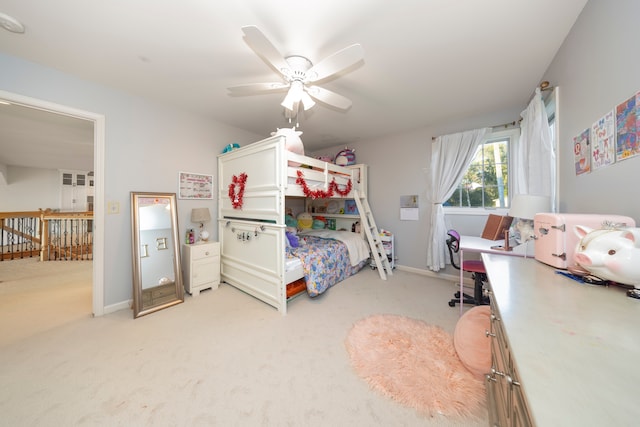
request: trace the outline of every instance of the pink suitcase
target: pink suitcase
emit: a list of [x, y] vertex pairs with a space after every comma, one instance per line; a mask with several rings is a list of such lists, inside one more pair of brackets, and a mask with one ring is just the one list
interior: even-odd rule
[[544, 263], [560, 269], [566, 269], [575, 265], [574, 256], [579, 239], [574, 230], [574, 226], [579, 225], [585, 226], [595, 229], [612, 226], [619, 227], [635, 227], [635, 221], [628, 216], [614, 215], [546, 213], [537, 213], [534, 218], [535, 246], [535, 259]]

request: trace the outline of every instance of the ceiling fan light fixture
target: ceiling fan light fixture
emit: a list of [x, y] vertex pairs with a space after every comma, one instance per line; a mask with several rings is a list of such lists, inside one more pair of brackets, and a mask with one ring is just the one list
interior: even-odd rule
[[348, 71], [357, 64], [363, 60], [364, 52], [361, 45], [354, 44], [336, 52], [314, 65], [308, 58], [300, 55], [283, 56], [262, 32], [255, 26], [242, 26], [247, 44], [270, 66], [280, 74], [282, 81], [274, 88], [272, 83], [264, 83], [244, 85], [229, 88], [230, 94], [248, 94], [252, 91], [257, 92], [288, 88], [287, 94], [281, 104], [285, 109], [285, 115], [295, 117], [299, 111], [301, 104], [305, 111], [311, 108], [318, 102], [345, 111], [351, 108], [352, 103], [349, 99], [329, 90], [312, 85], [319, 84], [333, 76], [338, 77], [340, 73]]
[[9, 15], [0, 12], [0, 27], [10, 32], [21, 34], [25, 32], [25, 28], [23, 24], [15, 18]]
[[316, 104], [306, 91], [302, 93], [302, 96], [301, 101], [303, 105], [303, 107], [305, 111], [310, 109], [311, 108]]
[[304, 88], [302, 82], [298, 80], [295, 80], [291, 82], [290, 88], [286, 96], [281, 105], [286, 108], [293, 111], [295, 105], [301, 101], [304, 93]]

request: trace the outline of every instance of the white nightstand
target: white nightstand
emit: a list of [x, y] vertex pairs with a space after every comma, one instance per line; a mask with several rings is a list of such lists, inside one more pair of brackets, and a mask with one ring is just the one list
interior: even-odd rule
[[186, 292], [194, 296], [198, 296], [200, 291], [210, 288], [217, 289], [220, 282], [220, 246], [219, 242], [207, 242], [205, 243], [198, 243], [191, 245], [183, 244], [182, 259], [182, 266], [184, 270], [184, 285]]

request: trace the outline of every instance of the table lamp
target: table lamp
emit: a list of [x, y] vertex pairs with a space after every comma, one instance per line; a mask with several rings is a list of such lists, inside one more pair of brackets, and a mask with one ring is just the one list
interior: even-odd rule
[[550, 208], [550, 198], [546, 196], [540, 196], [524, 194], [514, 196], [508, 215], [514, 218], [512, 226], [516, 240], [519, 244], [524, 243], [535, 238], [534, 231], [534, 218], [537, 213], [545, 212], [549, 212]]
[[208, 241], [209, 237], [209, 233], [204, 229], [204, 223], [211, 220], [210, 212], [208, 208], [193, 208], [191, 214], [191, 222], [196, 223], [200, 223], [199, 241], [204, 241], [204, 242]]

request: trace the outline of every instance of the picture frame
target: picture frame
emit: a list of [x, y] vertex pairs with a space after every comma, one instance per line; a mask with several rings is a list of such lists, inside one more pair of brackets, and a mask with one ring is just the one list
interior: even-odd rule
[[213, 199], [213, 175], [184, 172], [179, 172], [178, 185], [178, 199]]
[[355, 200], [349, 199], [344, 201], [344, 213], [348, 215], [357, 215], [359, 214], [357, 206]]

